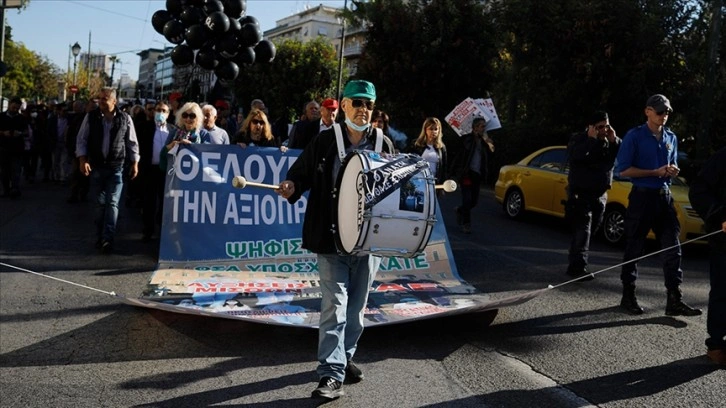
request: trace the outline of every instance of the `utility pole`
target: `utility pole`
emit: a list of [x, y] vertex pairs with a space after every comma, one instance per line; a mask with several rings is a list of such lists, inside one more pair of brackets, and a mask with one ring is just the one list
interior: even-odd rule
[[[341, 92], [342, 74], [344, 54], [345, 40], [345, 28], [346, 26], [344, 17], [341, 17], [342, 25], [341, 36], [340, 51], [338, 69], [337, 94], [336, 96], [339, 101], [341, 100]], [[348, 11], [347, 10], [347, 0], [344, 0], [344, 10]]]
[[108, 86], [112, 86], [113, 84], [113, 78], [115, 69], [115, 65], [117, 60], [117, 56], [111, 56], [110, 58], [112, 62], [112, 66], [110, 78], [108, 84]]

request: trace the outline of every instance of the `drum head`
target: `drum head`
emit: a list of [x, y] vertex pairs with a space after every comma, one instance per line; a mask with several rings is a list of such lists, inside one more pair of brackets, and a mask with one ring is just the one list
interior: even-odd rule
[[333, 218], [337, 221], [337, 227], [336, 240], [338, 245], [338, 249], [347, 254], [352, 253], [359, 239], [361, 227], [363, 222], [364, 206], [365, 202], [362, 190], [359, 186], [361, 175], [364, 168], [364, 155], [357, 153], [350, 153], [344, 162], [337, 179], [336, 185], [338, 193], [337, 198], [337, 204], [333, 206], [337, 211]]

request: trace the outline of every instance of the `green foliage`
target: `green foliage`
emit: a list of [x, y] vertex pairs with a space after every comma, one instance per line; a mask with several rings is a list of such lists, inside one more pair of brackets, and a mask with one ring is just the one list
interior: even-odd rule
[[334, 48], [326, 41], [321, 38], [304, 44], [295, 40], [286, 40], [276, 45], [276, 56], [273, 62], [268, 64], [257, 63], [246, 67], [242, 67], [234, 88], [237, 99], [246, 112], [251, 101], [258, 98], [263, 100], [270, 112], [271, 120], [282, 118], [293, 119], [300, 115], [304, 104], [311, 100], [321, 100], [335, 95], [338, 69], [338, 63]]
[[58, 96], [58, 81], [59, 69], [44, 56], [39, 55], [29, 50], [21, 43], [15, 43], [11, 41], [6, 41], [5, 48], [5, 61], [8, 66], [8, 72], [3, 79], [3, 95], [7, 97], [22, 97], [30, 99], [44, 99]]
[[357, 4], [357, 11], [346, 15], [352, 24], [358, 26], [365, 24], [368, 29], [366, 36], [367, 44], [358, 66], [357, 78], [369, 80], [376, 85], [378, 96], [378, 106], [390, 114], [392, 122], [398, 127], [406, 130], [409, 135], [418, 134], [422, 121], [429, 116], [444, 117], [453, 107], [467, 97], [484, 97], [492, 87], [494, 79], [492, 67], [497, 56], [495, 36], [492, 24], [484, 22], [484, 9], [478, 0], [455, 0], [413, 1], [391, 0], [370, 2]]

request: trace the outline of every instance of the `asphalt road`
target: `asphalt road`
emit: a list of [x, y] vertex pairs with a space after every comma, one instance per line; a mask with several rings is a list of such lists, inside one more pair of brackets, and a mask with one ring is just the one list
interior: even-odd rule
[[[367, 376], [363, 383], [343, 387], [348, 395], [325, 406], [337, 407], [719, 407], [726, 401], [726, 372], [705, 359], [705, 315], [691, 318], [664, 317], [665, 293], [657, 258], [642, 261], [638, 300], [648, 309], [641, 317], [619, 313], [620, 286], [617, 269], [601, 272], [594, 281], [568, 284], [521, 305], [501, 309], [490, 327], [482, 314], [367, 329], [363, 336], [356, 359]], [[0, 265], [0, 407], [201, 407], [208, 406], [315, 407], [319, 402], [308, 398], [318, 379], [314, 373], [317, 331], [176, 314], [129, 307], [104, 294]], [[85, 204], [66, 204], [67, 187], [40, 183], [27, 186], [21, 200], [0, 199], [0, 262], [107, 291], [139, 296], [155, 267], [154, 248], [159, 242], [141, 243], [137, 210], [122, 209], [117, 253], [106, 257], [95, 252], [90, 208]], [[441, 201], [460, 275], [482, 291], [500, 297], [564, 283], [568, 234], [561, 220], [533, 216], [517, 222], [505, 219], [490, 190], [484, 190], [473, 221], [474, 234], [462, 235], [454, 224], [452, 209], [459, 197], [454, 192]], [[709, 287], [704, 248], [686, 247], [684, 294], [688, 303], [705, 309]], [[593, 249], [591, 271], [619, 264], [622, 251], [597, 242]]]

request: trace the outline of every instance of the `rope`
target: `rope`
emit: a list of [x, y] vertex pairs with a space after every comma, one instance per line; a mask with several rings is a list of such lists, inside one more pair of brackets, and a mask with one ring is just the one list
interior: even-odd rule
[[[635, 262], [680, 246], [715, 235], [723, 231], [721, 230], [717, 230], [707, 234], [661, 250], [644, 255], [640, 257], [587, 274], [564, 282], [556, 285], [548, 285], [547, 289], [554, 289], [589, 277], [593, 277], [598, 274], [606, 271], [620, 267], [628, 263]], [[9, 264], [0, 262], [0, 265], [15, 269], [24, 272], [76, 286], [112, 296], [119, 296], [113, 291], [106, 291], [48, 275], [36, 272]]]
[[113, 291], [110, 292], [102, 290], [85, 285], [80, 284], [70, 281], [48, 275], [36, 272], [1, 262], [0, 261], [0, 265], [15, 269], [24, 272], [32, 274], [38, 276], [62, 282], [68, 284], [80, 287], [113, 296], [117, 296], [117, 294]]
[[722, 232], [722, 230], [717, 230], [702, 236], [688, 240], [682, 243], [677, 244], [667, 248], [664, 248], [658, 251], [647, 254], [637, 258], [632, 259], [628, 261], [599, 270], [556, 285], [548, 285], [548, 289], [554, 289], [565, 285], [574, 282], [591, 277], [595, 278], [595, 275], [615, 268], [621, 267], [626, 264], [644, 259], [649, 257], [695, 241], [703, 239]]

